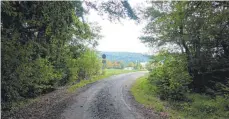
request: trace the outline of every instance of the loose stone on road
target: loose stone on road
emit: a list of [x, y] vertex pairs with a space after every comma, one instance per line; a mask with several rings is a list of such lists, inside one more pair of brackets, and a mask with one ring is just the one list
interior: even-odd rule
[[[138, 109], [140, 108], [145, 108], [141, 106], [140, 106], [133, 101], [133, 97], [129, 94], [129, 90], [132, 83], [138, 78], [144, 75], [147, 72], [136, 72], [134, 73], [130, 73], [113, 76], [109, 78], [102, 80], [101, 80], [93, 85], [85, 91], [80, 93], [80, 94], [73, 99], [74, 103], [65, 109], [61, 115], [61, 119], [137, 119], [152, 118], [156, 116], [151, 112], [152, 113], [150, 113], [146, 111], [142, 111], [147, 109]], [[149, 114], [144, 114], [147, 112]]]

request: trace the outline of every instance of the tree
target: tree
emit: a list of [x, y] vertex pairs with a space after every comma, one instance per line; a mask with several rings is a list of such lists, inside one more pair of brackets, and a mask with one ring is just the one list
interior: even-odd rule
[[128, 65], [128, 67], [134, 67], [136, 65], [132, 62], [131, 61]]
[[[87, 24], [80, 21], [79, 17], [76, 16], [76, 12], [82, 12], [74, 9], [81, 6], [81, 1], [75, 2], [28, 2], [30, 1], [14, 2], [5, 1], [1, 3], [2, 15], [1, 19], [2, 23], [1, 31], [2, 37], [1, 43], [2, 49], [2, 69], [2, 85], [1, 89], [2, 93], [1, 98], [3, 110], [11, 108], [12, 103], [21, 100], [25, 98], [34, 97], [40, 94], [53, 90], [56, 86], [65, 84], [70, 81], [70, 77], [72, 77], [71, 70], [76, 69], [77, 65], [72, 65], [76, 67], [71, 67], [68, 65], [69, 61], [75, 62], [74, 60], [80, 57], [84, 50], [86, 49], [84, 44], [80, 44], [79, 42], [89, 42], [95, 35]], [[77, 37], [77, 39], [73, 39], [73, 35]]]
[[113, 63], [111, 61], [107, 60], [106, 63], [106, 65], [108, 69], [113, 68]]
[[228, 2], [215, 2], [185, 1], [180, 2], [162, 2], [156, 3], [152, 2], [152, 6], [146, 9], [145, 16], [150, 20], [144, 30], [145, 35], [140, 38], [144, 43], [147, 43], [152, 46], [159, 46], [169, 44], [173, 44], [179, 47], [181, 52], [186, 54], [188, 64], [187, 68], [190, 75], [194, 78], [190, 86], [193, 89], [198, 92], [202, 92], [210, 88], [215, 91], [219, 89], [215, 84], [224, 84], [228, 81], [229, 73], [228, 66], [229, 68], [229, 63], [227, 59], [229, 59], [229, 39], [228, 35], [229, 29], [229, 23], [228, 21], [229, 17], [227, 14], [229, 10], [227, 6], [228, 6]]
[[86, 10], [88, 11], [92, 9], [93, 9], [99, 12], [100, 15], [103, 15], [105, 13], [108, 15], [109, 19], [113, 21], [114, 20], [120, 20], [120, 18], [125, 18], [127, 17], [131, 19], [136, 20], [138, 19], [138, 17], [133, 9], [128, 2], [129, 1], [117, 1], [113, 0], [107, 1], [103, 2], [105, 1], [100, 2], [96, 1], [95, 2], [89, 1], [88, 0], [83, 2], [86, 4], [87, 8]]
[[124, 62], [122, 61], [120, 61], [120, 69], [123, 69], [124, 67]]

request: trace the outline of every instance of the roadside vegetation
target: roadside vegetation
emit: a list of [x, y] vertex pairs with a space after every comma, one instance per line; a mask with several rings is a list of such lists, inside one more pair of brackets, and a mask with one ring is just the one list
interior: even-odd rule
[[[25, 100], [34, 98], [52, 91], [61, 86], [70, 85], [77, 82], [80, 87], [90, 82], [116, 73], [115, 72], [109, 73], [101, 77], [102, 61], [98, 56], [98, 52], [94, 50], [98, 43], [98, 39], [101, 38], [100, 31], [100, 27], [94, 23], [90, 23], [84, 20], [84, 15], [88, 13], [90, 9], [96, 10], [102, 13], [106, 13], [110, 20], [115, 20], [127, 17], [134, 19], [137, 19], [129, 5], [126, 1], [112, 3], [114, 5], [118, 5], [120, 9], [108, 7], [111, 5], [110, 2], [102, 2], [98, 5], [97, 2], [83, 1], [33, 1], [1, 1], [1, 62], [1, 108], [4, 113], [13, 110], [17, 105], [21, 105]], [[84, 2], [86, 8], [82, 7]], [[127, 11], [132, 13], [127, 13]]]
[[161, 115], [169, 118], [194, 119], [225, 119], [229, 117], [229, 60], [229, 29], [228, 2], [217, 2], [183, 1], [178, 2], [152, 2], [151, 7], [148, 7], [145, 11], [145, 17], [149, 20], [144, 30], [145, 35], [140, 38], [143, 42], [151, 46], [166, 46], [166, 49], [161, 50], [157, 55], [153, 57], [147, 67], [151, 71], [148, 76], [139, 79], [133, 87], [132, 92], [137, 101], [151, 107]]
[[[81, 4], [73, 4], [73, 2], [67, 2], [63, 4], [60, 2], [2, 2], [1, 6], [2, 12], [1, 42], [2, 48], [2, 77], [1, 98], [2, 110], [11, 110], [13, 104], [25, 100], [23, 99], [33, 98], [42, 94], [52, 91], [59, 86], [62, 86], [72, 82], [78, 81], [90, 78], [91, 76], [98, 75], [101, 68], [101, 60], [98, 58], [96, 53], [88, 47], [82, 43], [78, 43], [80, 38], [84, 42], [91, 42], [92, 45], [98, 41], [94, 40], [99, 34], [93, 31], [93, 28], [86, 23], [81, 22], [74, 12], [74, 5], [79, 6]], [[83, 29], [74, 29], [81, 27]], [[75, 34], [77, 38], [72, 37]]]
[[[140, 79], [136, 83], [132, 88], [132, 92], [137, 101], [155, 109], [161, 115], [170, 118], [186, 118], [201, 119], [205, 118], [214, 119], [225, 119], [229, 117], [229, 10], [229, 2], [225, 1], [159, 1], [155, 2], [151, 1], [146, 9], [140, 10], [142, 19], [147, 21], [147, 24], [143, 31], [144, 36], [140, 37], [141, 41], [151, 47], [166, 47], [166, 49], [161, 51], [149, 62], [147, 67], [150, 72], [148, 76]], [[61, 86], [72, 85], [69, 89], [70, 93], [78, 88], [103, 78], [116, 74], [121, 74], [124, 70], [109, 70], [104, 74], [102, 74], [102, 61], [98, 56], [98, 52], [94, 50], [98, 43], [98, 39], [101, 38], [100, 31], [100, 27], [93, 23], [89, 23], [84, 19], [84, 15], [88, 13], [91, 9], [98, 11], [102, 14], [106, 14], [110, 21], [128, 17], [135, 20], [140, 20], [130, 6], [127, 1], [109, 1], [105, 2], [75, 1], [51, 1], [47, 2], [43, 1], [1, 1], [1, 108], [3, 112], [11, 111], [26, 100], [31, 99], [54, 90]], [[123, 69], [122, 61], [108, 62], [107, 68]], [[127, 65], [138, 70], [143, 68], [140, 64], [132, 62]], [[133, 70], [126, 70], [125, 72], [135, 71]]]
[[146, 68], [139, 62], [133, 63], [135, 62], [130, 62], [127, 64], [125, 64], [121, 61], [111, 61], [107, 60], [106, 64], [106, 68], [109, 69], [124, 69], [128, 67], [128, 68], [132, 68], [129, 70], [146, 70]]
[[187, 93], [187, 98], [189, 101], [164, 100], [160, 99], [157, 93], [157, 85], [155, 84], [151, 84], [148, 79], [148, 75], [140, 78], [133, 85], [131, 89], [131, 93], [132, 93], [136, 101], [142, 104], [146, 107], [153, 110], [153, 112], [159, 115], [163, 118], [178, 119], [227, 119], [229, 114], [228, 110], [226, 109], [229, 103], [228, 99], [221, 97], [223, 96], [218, 96], [214, 98], [208, 95], [201, 94], [195, 93]]

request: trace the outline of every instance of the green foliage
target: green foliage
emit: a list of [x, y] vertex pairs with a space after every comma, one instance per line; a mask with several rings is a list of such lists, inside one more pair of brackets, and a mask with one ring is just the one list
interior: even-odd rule
[[[1, 92], [2, 90], [1, 101], [3, 110], [10, 110], [15, 103], [29, 97], [33, 97], [46, 92], [53, 90], [56, 86], [63, 85], [81, 80], [88, 79], [100, 73], [101, 66], [101, 62], [94, 50], [89, 50], [88, 45], [95, 47], [98, 44], [97, 41], [101, 36], [99, 33], [101, 29], [96, 25], [85, 23], [83, 15], [87, 12], [82, 5], [82, 1], [46, 1], [3, 1], [1, 4], [1, 24], [2, 70], [2, 82]], [[103, 2], [98, 6], [92, 2], [84, 1], [87, 7], [93, 8], [97, 10], [102, 10], [109, 14], [112, 13], [118, 13], [113, 18], [118, 18], [128, 16], [136, 19], [136, 16], [133, 11], [128, 2], [115, 2], [115, 4], [111, 4], [110, 2]], [[121, 5], [120, 9], [109, 9], [113, 5]]]
[[[93, 50], [89, 50], [85, 43], [92, 43], [95, 47], [94, 42], [96, 42], [93, 37], [97, 37], [99, 31], [93, 32], [91, 27], [87, 23], [83, 23], [75, 13], [83, 12], [81, 11], [83, 10], [77, 11], [81, 6], [80, 1], [72, 2], [34, 2], [30, 1], [12, 2], [5, 1], [1, 2], [2, 14], [1, 20], [2, 22], [1, 32], [2, 38], [1, 42], [2, 50], [2, 85], [1, 89], [2, 93], [1, 97], [2, 107], [3, 110], [11, 110], [12, 106], [16, 103], [25, 99], [37, 96], [44, 93], [54, 90], [57, 86], [62, 85], [79, 80], [92, 77], [93, 75], [97, 75], [101, 67], [101, 62]], [[79, 74], [83, 71], [83, 75]]]
[[81, 57], [78, 59], [77, 60], [78, 63], [77, 66], [79, 69], [79, 74], [78, 72], [79, 77], [81, 77], [83, 79], [89, 79], [91, 76], [100, 74], [101, 70], [102, 63], [101, 59], [98, 58], [96, 53], [90, 50], [86, 50], [85, 53], [83, 53]]
[[133, 85], [131, 89], [131, 93], [132, 93], [136, 101], [137, 101], [147, 107], [152, 108], [157, 112], [161, 112], [165, 111], [165, 108], [163, 102], [160, 101], [160, 99], [158, 99], [156, 95], [157, 95], [156, 92], [157, 87], [154, 85], [150, 84], [149, 80], [146, 78], [149, 76], [145, 76], [143, 77], [142, 77], [138, 79], [137, 80]]
[[124, 63], [121, 61], [112, 61], [106, 60], [106, 68], [111, 69], [123, 69], [124, 67]]
[[128, 67], [134, 67], [136, 65], [132, 62], [131, 61], [128, 65]]
[[[205, 118], [212, 119], [224, 119], [228, 118], [229, 110], [228, 106], [229, 102], [228, 96], [229, 62], [228, 63], [229, 55], [229, 39], [228, 35], [229, 31], [228, 22], [228, 7], [229, 2], [215, 1], [184, 1], [162, 2], [156, 2], [152, 1], [151, 4], [144, 12], [147, 19], [148, 23], [144, 29], [144, 35], [140, 38], [142, 41], [150, 46], [155, 47], [167, 46], [170, 52], [174, 52], [176, 53], [160, 52], [158, 56], [154, 57], [153, 61], [149, 63], [147, 67], [151, 72], [148, 80], [151, 86], [148, 84], [136, 84], [139, 90], [133, 95], [137, 96], [136, 100], [144, 100], [151, 99], [153, 103], [148, 103], [148, 101], [141, 101], [148, 105], [157, 105], [162, 103], [166, 105], [166, 111], [169, 112], [169, 118], [180, 119], [180, 118], [195, 119], [201, 119]], [[160, 100], [154, 104], [154, 97], [159, 96], [163, 101]], [[146, 90], [151, 90], [151, 97], [144, 97], [144, 95], [148, 95]], [[150, 87], [155, 87], [157, 88], [150, 89]], [[139, 88], [140, 86], [148, 88]], [[141, 92], [145, 92], [142, 95]]]
[[228, 111], [228, 106], [229, 102], [228, 99], [221, 96], [218, 96], [213, 99], [212, 97], [206, 95], [202, 95], [194, 93], [192, 94], [188, 94], [188, 99], [192, 101], [186, 102], [176, 102], [170, 103], [172, 109], [173, 109], [179, 112], [182, 117], [193, 119], [201, 119], [205, 118], [214, 119], [226, 119], [229, 115]]
[[99, 5], [97, 1], [85, 1], [86, 5], [93, 7], [92, 8], [101, 12], [101, 11], [105, 11], [105, 13], [107, 13], [108, 18], [111, 20], [120, 20], [120, 18], [125, 18], [127, 17], [131, 19], [136, 20], [138, 19], [137, 15], [130, 5], [128, 1], [116, 1], [113, 0], [109, 1], [101, 1], [101, 5], [100, 3]]
[[51, 90], [55, 88], [53, 87], [56, 86], [56, 82], [59, 80], [61, 75], [54, 70], [53, 67], [50, 62], [46, 59], [39, 58], [32, 62], [22, 64], [17, 67], [16, 71], [18, 74], [18, 78], [22, 80], [22, 82], [21, 82], [23, 86], [22, 92], [18, 92], [24, 97], [28, 96], [32, 97], [36, 96], [39, 94], [46, 92], [47, 90]]
[[203, 92], [208, 93], [212, 95], [222, 95], [226, 93], [219, 89], [223, 88], [228, 87], [228, 85], [220, 86], [220, 88], [218, 84], [226, 84], [228, 81], [229, 76], [228, 69], [229, 65], [228, 61], [229, 57], [229, 40], [228, 34], [229, 30], [228, 23], [228, 2], [214, 1], [176, 1], [172, 2], [152, 2], [151, 6], [145, 10], [145, 16], [149, 21], [144, 30], [144, 36], [141, 37], [142, 42], [149, 44], [151, 46], [156, 46], [171, 45], [174, 47], [169, 47], [169, 50], [179, 51], [186, 55], [187, 57], [186, 61], [188, 66], [187, 70], [191, 76], [193, 76], [191, 85], [189, 85], [191, 89], [196, 92]]
[[[101, 29], [99, 27], [92, 24], [85, 23], [83, 15], [87, 12], [81, 4], [85, 2], [87, 7], [93, 8], [97, 10], [102, 10], [109, 14], [112, 13], [118, 13], [113, 18], [118, 18], [128, 16], [134, 19], [137, 18], [128, 2], [115, 2], [115, 4], [111, 4], [110, 2], [103, 2], [98, 6], [92, 2], [82, 1], [46, 1], [3, 1], [1, 4], [1, 41], [2, 53], [1, 57], [2, 71], [1, 75], [2, 79], [1, 96], [2, 110], [9, 110], [19, 101], [26, 99], [26, 98], [38, 96], [39, 94], [48, 92], [54, 89], [58, 86], [81, 80], [88, 79], [91, 77], [100, 73], [101, 62], [94, 50], [89, 50], [88, 45], [95, 47], [98, 44], [97, 41], [101, 36], [99, 33]], [[121, 5], [120, 9], [108, 9], [113, 5]]]
[[185, 57], [181, 55], [177, 54], [171, 54], [166, 51], [162, 51], [155, 57], [162, 57], [163, 55], [164, 59], [162, 60], [155, 60], [155, 63], [160, 64], [150, 73], [149, 80], [152, 83], [156, 83], [157, 87], [157, 94], [161, 97], [159, 98], [164, 99], [168, 100], [170, 99], [177, 100], [184, 100], [185, 96], [185, 92], [186, 94], [188, 91], [188, 84], [190, 83], [191, 79], [187, 71], [186, 70], [187, 65], [185, 61]]
[[163, 118], [178, 119], [187, 119], [206, 119], [204, 118], [213, 119], [226, 119], [229, 115], [229, 107], [228, 109], [229, 102], [228, 98], [226, 98], [221, 96], [217, 96], [214, 98], [211, 97], [206, 95], [202, 95], [195, 93], [186, 93], [187, 99], [189, 100], [185, 101], [170, 101], [160, 100], [157, 96], [157, 84], [149, 82], [148, 78], [149, 77], [145, 76], [140, 78], [136, 81], [131, 89], [131, 93], [132, 93], [136, 101], [137, 101], [145, 106], [149, 108], [151, 108]]
[[134, 67], [135, 70], [142, 70], [143, 68], [143, 66], [138, 62], [137, 61]]

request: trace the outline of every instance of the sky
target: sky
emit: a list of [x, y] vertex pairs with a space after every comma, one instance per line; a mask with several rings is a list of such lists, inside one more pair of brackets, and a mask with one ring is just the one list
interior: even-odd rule
[[[105, 19], [98, 15], [96, 11], [92, 11], [92, 9], [90, 13], [87, 17], [87, 20], [90, 22], [98, 22], [98, 25], [101, 26], [101, 34], [103, 37], [103, 38], [99, 40], [99, 44], [96, 49], [99, 51], [106, 51], [125, 52], [130, 52], [147, 53], [149, 52], [149, 48], [146, 47], [145, 44], [141, 43], [141, 41], [137, 38], [141, 36], [141, 31], [144, 26], [143, 24], [137, 24], [132, 20], [122, 19], [120, 23], [118, 22], [111, 22], [107, 19], [105, 17]], [[138, 2], [131, 0], [128, 2], [132, 5], [130, 6], [134, 6], [139, 3]]]

